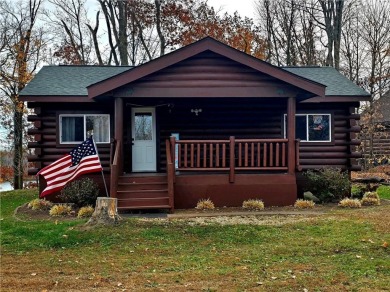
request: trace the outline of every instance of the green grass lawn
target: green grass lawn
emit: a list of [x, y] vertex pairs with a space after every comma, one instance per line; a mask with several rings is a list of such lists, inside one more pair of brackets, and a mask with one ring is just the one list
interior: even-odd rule
[[390, 200], [390, 186], [385, 186], [384, 185], [380, 186], [377, 190], [377, 192], [379, 196], [381, 199], [385, 199]]
[[388, 289], [390, 277], [390, 249], [382, 246], [386, 242], [390, 242], [389, 226], [390, 218], [390, 205], [354, 210], [340, 210], [324, 215], [314, 217], [307, 221], [278, 225], [240, 225], [224, 226], [216, 224], [200, 225], [185, 221], [165, 220], [126, 219], [117, 227], [81, 228], [86, 220], [32, 220], [20, 221], [12, 215], [16, 207], [37, 197], [36, 191], [14, 191], [1, 193], [1, 271], [2, 291], [19, 291], [66, 290], [88, 291], [92, 289], [104, 291], [163, 291], [246, 291], [301, 291], [305, 288], [311, 291], [379, 291]]

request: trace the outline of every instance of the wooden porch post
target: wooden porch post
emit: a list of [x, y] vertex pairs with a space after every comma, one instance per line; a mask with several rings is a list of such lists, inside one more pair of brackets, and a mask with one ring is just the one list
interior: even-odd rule
[[296, 101], [295, 97], [289, 97], [288, 99], [287, 110], [287, 121], [288, 129], [287, 127], [288, 149], [288, 173], [290, 174], [294, 174], [295, 172], [295, 163], [296, 165], [295, 157], [296, 153], [295, 152], [296, 141], [295, 143], [296, 121], [295, 117], [296, 111]]
[[[115, 98], [115, 112], [114, 133], [114, 137], [117, 142], [122, 142], [123, 140], [123, 99], [119, 97]], [[122, 162], [123, 154], [123, 147], [119, 147], [121, 152], [119, 158], [120, 158], [119, 165], [119, 174], [123, 173], [123, 160]]]

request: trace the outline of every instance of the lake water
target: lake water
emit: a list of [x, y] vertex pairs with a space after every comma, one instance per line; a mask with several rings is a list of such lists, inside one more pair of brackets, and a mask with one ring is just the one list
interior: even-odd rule
[[6, 191], [13, 190], [13, 189], [12, 185], [8, 182], [3, 182], [5, 183], [0, 183], [0, 192]]

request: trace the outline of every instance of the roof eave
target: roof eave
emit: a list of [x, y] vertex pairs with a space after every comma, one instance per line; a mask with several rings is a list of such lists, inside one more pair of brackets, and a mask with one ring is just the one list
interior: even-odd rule
[[18, 97], [21, 101], [30, 102], [94, 102], [96, 101], [90, 99], [87, 95], [22, 95]]
[[368, 101], [372, 98], [371, 97], [366, 95], [351, 95], [353, 96], [345, 95], [328, 95], [324, 96], [316, 96], [302, 101], [302, 103], [306, 103], [333, 102], [355, 102]]

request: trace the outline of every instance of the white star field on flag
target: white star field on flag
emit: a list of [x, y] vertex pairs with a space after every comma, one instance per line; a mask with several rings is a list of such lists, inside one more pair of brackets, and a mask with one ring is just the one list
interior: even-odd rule
[[84, 157], [92, 155], [96, 155], [96, 151], [95, 148], [90, 139], [88, 139], [85, 141], [80, 145], [76, 148], [69, 152], [72, 157], [72, 166], [74, 166], [80, 163], [81, 159]]

